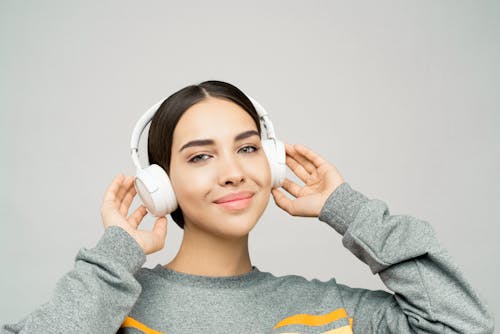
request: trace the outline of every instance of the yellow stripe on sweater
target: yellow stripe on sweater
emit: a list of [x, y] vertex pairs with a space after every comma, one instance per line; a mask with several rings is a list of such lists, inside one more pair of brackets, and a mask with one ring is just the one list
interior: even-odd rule
[[124, 321], [121, 326], [121, 328], [129, 327], [138, 329], [139, 330], [146, 334], [165, 334], [163, 333], [150, 328], [138, 321], [130, 317], [126, 317]]
[[342, 318], [346, 318], [348, 317], [347, 313], [344, 308], [339, 308], [327, 314], [320, 315], [302, 314], [298, 314], [285, 318], [275, 325], [273, 329], [289, 325], [299, 325], [318, 326], [322, 326]]

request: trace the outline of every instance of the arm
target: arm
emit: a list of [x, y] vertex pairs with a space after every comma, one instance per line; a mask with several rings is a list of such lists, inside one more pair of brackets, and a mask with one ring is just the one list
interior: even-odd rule
[[144, 251], [139, 245], [125, 230], [117, 226], [110, 226], [105, 232], [95, 247], [91, 249], [82, 248], [76, 256], [74, 269], [65, 274], [58, 282], [51, 299], [18, 323], [3, 325], [0, 329], [0, 334], [23, 333], [116, 333], [124, 319], [131, 310], [141, 291], [141, 286], [133, 275], [145, 262], [146, 258]]
[[390, 215], [388, 207], [383, 201], [375, 199], [370, 200], [344, 182], [329, 196], [319, 215], [319, 219], [332, 227], [343, 236], [342, 242], [355, 256], [368, 265], [374, 274], [378, 273], [383, 282], [394, 294], [386, 292], [351, 288], [344, 285], [339, 285], [349, 315], [354, 318], [353, 329], [355, 333], [430, 333], [443, 334], [447, 333], [482, 334], [493, 333], [494, 321], [484, 304], [466, 280], [446, 250], [442, 247], [429, 223], [407, 215]]

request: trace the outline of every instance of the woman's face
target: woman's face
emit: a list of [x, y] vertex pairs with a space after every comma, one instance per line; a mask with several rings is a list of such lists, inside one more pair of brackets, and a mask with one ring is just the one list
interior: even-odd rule
[[[255, 225], [265, 209], [269, 201], [271, 186], [271, 173], [254, 120], [247, 112], [234, 102], [224, 99], [210, 97], [188, 108], [178, 122], [174, 130], [169, 176], [179, 205], [183, 212], [186, 229], [194, 228], [225, 238], [236, 238], [246, 236]], [[254, 193], [246, 207], [242, 209], [228, 208], [214, 202], [225, 195], [242, 191], [249, 191]], [[212, 140], [213, 144], [185, 145], [196, 140]], [[253, 134], [234, 140], [238, 135], [253, 130]]]

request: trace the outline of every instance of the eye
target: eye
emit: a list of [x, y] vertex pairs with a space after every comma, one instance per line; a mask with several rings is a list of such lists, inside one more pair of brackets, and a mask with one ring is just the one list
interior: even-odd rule
[[253, 149], [249, 152], [247, 151], [248, 153], [252, 153], [258, 151], [259, 148], [251, 145], [250, 145], [243, 147], [241, 150], [249, 148]]
[[[206, 154], [200, 154], [195, 156], [189, 160], [187, 161], [190, 163], [196, 163], [201, 160], [197, 160], [198, 157], [209, 156]], [[200, 159], [203, 160], [207, 160], [205, 159]]]
[[[249, 153], [253, 153], [258, 151], [260, 149], [257, 147], [252, 145], [248, 145], [244, 147], [239, 150], [246, 150], [243, 152]], [[210, 155], [204, 154], [198, 154], [190, 159], [190, 160], [187, 161], [190, 163], [196, 163], [202, 160], [206, 160], [209, 158], [205, 159], [197, 159], [206, 156], [208, 157]], [[247, 150], [246, 149], [250, 149], [250, 151]]]

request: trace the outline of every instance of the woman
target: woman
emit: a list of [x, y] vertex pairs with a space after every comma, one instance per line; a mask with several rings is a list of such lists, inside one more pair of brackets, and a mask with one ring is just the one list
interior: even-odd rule
[[[164, 248], [167, 230], [167, 217], [159, 217], [151, 230], [140, 230], [139, 226], [147, 212], [143, 204], [128, 216], [129, 208], [135, 196], [134, 177], [118, 174], [105, 193], [101, 210], [105, 231], [95, 248], [79, 250], [74, 268], [59, 281], [51, 300], [16, 324], [3, 326], [1, 333], [319, 333], [337, 334], [356, 333], [493, 333], [493, 321], [486, 308], [437, 239], [430, 225], [426, 222], [409, 216], [389, 214], [388, 206], [381, 200], [370, 199], [350, 187], [336, 168], [306, 146], [285, 144], [287, 166], [305, 183], [301, 186], [286, 178], [281, 187], [295, 198], [289, 199], [279, 188], [272, 188], [272, 175], [266, 155], [261, 146], [261, 129], [258, 115], [251, 101], [237, 88], [225, 82], [209, 81], [182, 89], [164, 101], [152, 119], [148, 140], [149, 161], [162, 167], [168, 175], [179, 206], [170, 216], [184, 231], [181, 247], [172, 262], [152, 268], [141, 268], [148, 255]], [[277, 277], [252, 265], [248, 250], [248, 235], [264, 211], [271, 195], [277, 205], [292, 216], [316, 217], [343, 235], [343, 244], [376, 273], [393, 293], [355, 288], [336, 283], [335, 279], [324, 282], [295, 275]]]

